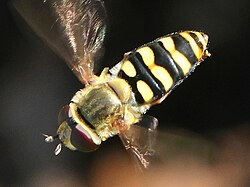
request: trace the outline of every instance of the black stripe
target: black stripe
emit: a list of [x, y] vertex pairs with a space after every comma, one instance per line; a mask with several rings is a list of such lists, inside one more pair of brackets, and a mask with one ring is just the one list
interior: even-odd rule
[[191, 33], [190, 31], [189, 35], [194, 39], [196, 43], [199, 47], [202, 51], [203, 50], [203, 46], [198, 37], [195, 33]]
[[126, 80], [129, 84], [130, 85], [135, 96], [136, 101], [140, 104], [143, 104], [145, 102], [143, 98], [137, 89], [137, 87], [136, 83], [138, 79], [139, 78], [133, 77], [131, 77], [127, 76], [125, 72], [121, 71], [119, 75], [119, 77], [120, 77]]
[[192, 65], [196, 63], [197, 63], [198, 60], [193, 51], [188, 41], [180, 35], [178, 34], [174, 35], [173, 34], [172, 38], [174, 42], [176, 49], [177, 50], [185, 56], [189, 61]]
[[134, 65], [136, 70], [138, 73], [138, 80], [142, 80], [147, 83], [152, 90], [156, 98], [162, 97], [163, 93], [165, 93], [165, 90], [163, 84], [155, 77], [154, 76], [151, 71], [146, 65], [143, 60], [141, 55], [137, 52], [134, 53], [130, 55], [129, 59], [133, 64]]
[[[136, 57], [139, 61], [140, 63], [141, 61], [140, 65], [143, 66], [143, 67], [150, 77], [147, 77], [151, 80], [152, 78], [152, 82], [153, 81], [157, 84], [152, 84], [152, 86], [157, 86], [157, 90], [160, 90], [160, 93], [164, 92], [165, 89], [164, 88], [163, 84], [153, 75], [151, 71], [148, 67], [143, 60], [142, 55], [141, 57], [140, 53], [136, 52], [135, 55]], [[158, 92], [157, 95], [159, 95]], [[143, 75], [143, 72], [142, 73]]]
[[131, 86], [133, 91], [135, 94], [136, 99], [139, 104], [141, 104], [145, 102], [137, 89], [136, 82], [139, 80], [141, 80], [147, 83], [148, 85], [152, 90], [154, 94], [154, 96], [153, 101], [158, 99], [160, 98], [166, 93], [163, 85], [158, 79], [154, 77], [154, 76], [150, 70], [145, 64], [140, 54], [139, 53], [134, 51], [135, 52], [130, 53], [126, 60], [128, 60], [133, 64], [135, 68], [137, 73], [136, 77], [131, 78], [123, 74], [126, 74], [124, 73], [120, 75], [120, 76], [126, 80], [128, 81]]
[[160, 41], [153, 43], [149, 46], [153, 51], [155, 56], [155, 64], [160, 66], [164, 68], [168, 71], [174, 82], [174, 83], [178, 81], [180, 79], [184, 77], [184, 76], [183, 72], [179, 65], [175, 62], [171, 55], [164, 47], [162, 42]]

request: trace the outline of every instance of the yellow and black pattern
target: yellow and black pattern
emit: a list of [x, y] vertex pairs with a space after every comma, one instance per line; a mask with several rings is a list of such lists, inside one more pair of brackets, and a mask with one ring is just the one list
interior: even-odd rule
[[208, 51], [207, 53], [208, 36], [201, 32], [191, 31], [183, 31], [185, 32], [174, 33], [157, 39], [152, 42], [142, 46], [125, 55], [121, 69], [120, 76], [124, 79], [128, 81], [131, 86], [136, 98], [136, 100], [139, 104], [150, 103], [160, 99], [182, 82], [184, 78], [186, 78], [205, 57], [209, 55]]

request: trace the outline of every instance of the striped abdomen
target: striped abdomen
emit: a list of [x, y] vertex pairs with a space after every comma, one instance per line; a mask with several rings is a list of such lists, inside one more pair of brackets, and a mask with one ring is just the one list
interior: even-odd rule
[[207, 50], [208, 36], [203, 33], [194, 31], [184, 31], [186, 32], [175, 33], [157, 39], [150, 43], [144, 45], [125, 55], [124, 59], [122, 61], [123, 64], [121, 68], [120, 76], [130, 84], [135, 95], [136, 101], [140, 104], [157, 102], [161, 102], [163, 98], [186, 78], [204, 58], [210, 55]]

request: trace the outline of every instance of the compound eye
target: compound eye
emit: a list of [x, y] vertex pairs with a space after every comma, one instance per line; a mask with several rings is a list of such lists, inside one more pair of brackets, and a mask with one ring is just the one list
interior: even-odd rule
[[91, 127], [90, 128], [91, 125], [80, 116], [78, 112], [77, 107], [74, 103], [70, 103], [70, 104], [63, 107], [60, 111], [58, 117], [58, 121], [59, 127], [57, 131], [59, 138], [64, 145], [72, 150], [77, 150], [85, 152], [89, 152], [93, 151], [97, 149], [101, 143], [101, 139], [99, 137]]
[[58, 117], [58, 125], [60, 125], [70, 117], [71, 117], [70, 110], [70, 109], [69, 105], [65, 105], [60, 111]]
[[72, 144], [76, 149], [80, 151], [87, 152], [95, 151], [99, 146], [100, 145], [95, 144], [93, 140], [93, 137], [91, 137], [91, 133], [89, 133], [87, 129], [84, 128], [81, 124], [77, 124], [76, 126], [72, 128], [72, 131], [70, 140]]

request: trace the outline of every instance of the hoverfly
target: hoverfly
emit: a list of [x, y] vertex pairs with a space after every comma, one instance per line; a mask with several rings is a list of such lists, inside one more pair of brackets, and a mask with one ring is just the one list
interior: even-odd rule
[[72, 150], [76, 150], [87, 152], [96, 150], [102, 142], [115, 135], [119, 135], [126, 149], [130, 151], [144, 168], [149, 167], [149, 160], [154, 154], [153, 147], [156, 129], [158, 122], [156, 118], [150, 116], [144, 115], [151, 106], [161, 103], [183, 80], [191, 74], [194, 70], [204, 59], [210, 55], [207, 49], [208, 45], [208, 36], [202, 32], [194, 31], [186, 31], [173, 33], [159, 38], [151, 42], [141, 46], [125, 54], [123, 59], [111, 69], [105, 67], [99, 77], [93, 73], [94, 65], [96, 60], [102, 52], [106, 26], [106, 13], [103, 1], [99, 0], [17, 0], [13, 3], [16, 9], [41, 38], [45, 40], [60, 56], [64, 58], [67, 64], [77, 77], [85, 86], [74, 95], [69, 104], [63, 107], [59, 114], [57, 135], [53, 136], [46, 135], [45, 142], [52, 142], [58, 138], [60, 142], [55, 151], [56, 156], [60, 153], [62, 145]]

